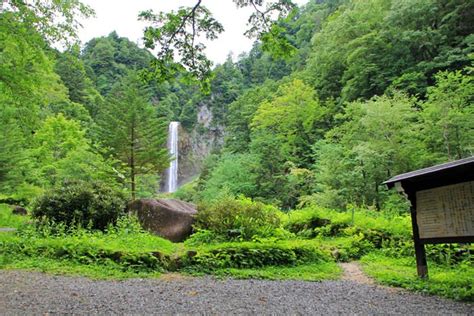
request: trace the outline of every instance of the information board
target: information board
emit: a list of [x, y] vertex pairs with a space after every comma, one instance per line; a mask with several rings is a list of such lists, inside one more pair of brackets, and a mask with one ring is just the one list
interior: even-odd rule
[[416, 216], [419, 232], [420, 239], [435, 238], [474, 236], [474, 181], [470, 181], [416, 192]]

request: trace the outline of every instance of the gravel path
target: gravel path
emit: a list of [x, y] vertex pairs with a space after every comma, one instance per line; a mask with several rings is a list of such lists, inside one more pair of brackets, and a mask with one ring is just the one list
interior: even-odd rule
[[124, 281], [96, 281], [80, 277], [68, 277], [21, 271], [0, 271], [0, 314], [5, 315], [44, 314], [218, 314], [277, 314], [281, 315], [316, 314], [417, 314], [435, 315], [458, 314], [474, 315], [474, 305], [447, 300], [431, 296], [424, 296], [403, 291], [392, 292], [377, 286], [357, 283], [352, 281], [330, 281], [320, 282], [241, 280], [217, 280], [210, 277], [196, 278], [168, 275], [161, 279], [135, 279]]
[[13, 232], [17, 230], [18, 229], [13, 228], [1, 227], [0, 230], [0, 232]]

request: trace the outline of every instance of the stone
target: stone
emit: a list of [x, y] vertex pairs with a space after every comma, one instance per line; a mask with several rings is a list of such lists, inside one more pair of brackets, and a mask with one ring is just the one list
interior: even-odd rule
[[194, 217], [197, 213], [196, 206], [190, 203], [174, 199], [139, 199], [130, 203], [128, 207], [129, 212], [137, 215], [138, 219], [144, 228], [145, 229], [151, 232], [174, 242], [180, 242], [187, 238], [192, 232], [192, 225], [194, 222]]
[[339, 250], [335, 249], [333, 250], [332, 250], [331, 254], [333, 258], [337, 261], [340, 259], [341, 255]]
[[10, 206], [12, 207], [12, 214], [19, 215], [27, 215], [27, 213], [28, 213], [26, 209], [22, 207], [17, 205]]
[[190, 250], [186, 252], [186, 256], [189, 258], [195, 257], [197, 255], [197, 251], [193, 250]]

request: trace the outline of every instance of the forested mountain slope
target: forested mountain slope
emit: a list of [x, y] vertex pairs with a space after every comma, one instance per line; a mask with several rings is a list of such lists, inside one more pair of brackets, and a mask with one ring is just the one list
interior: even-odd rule
[[352, 204], [380, 207], [397, 206], [397, 198], [389, 194], [381, 183], [393, 175], [437, 163], [473, 155], [474, 134], [472, 61], [473, 57], [473, 3], [468, 1], [407, 1], [321, 1], [309, 3], [293, 20], [283, 21], [288, 30], [287, 36], [299, 49], [293, 57], [273, 62], [271, 54], [262, 52], [257, 45], [247, 56], [242, 56], [235, 64], [243, 75], [246, 90], [233, 102], [220, 108], [226, 111], [226, 141], [220, 157], [212, 160], [197, 185], [197, 198], [207, 199], [222, 191], [249, 196], [289, 208], [310, 203], [339, 208]]
[[[411, 0], [395, 1], [343, 0], [314, 0], [279, 22], [286, 38], [296, 50], [285, 56], [272, 53], [272, 49], [257, 41], [251, 51], [214, 67], [208, 93], [178, 75], [175, 80], [163, 82], [143, 81], [142, 73], [154, 58], [153, 54], [115, 33], [92, 40], [81, 47], [76, 45], [63, 52], [53, 49], [49, 38], [59, 32], [53, 27], [45, 32], [28, 24], [29, 11], [2, 9], [0, 16], [0, 185], [2, 198], [29, 199], [67, 179], [101, 180], [139, 197], [156, 195], [159, 175], [166, 167], [168, 157], [165, 150], [167, 122], [177, 119], [188, 132], [205, 134], [211, 131], [222, 138], [207, 161], [198, 180], [179, 191], [178, 196], [196, 201], [210, 199], [220, 194], [242, 195], [272, 203], [286, 209], [310, 203], [339, 208], [352, 204], [372, 206], [377, 208], [395, 206], [400, 202], [381, 185], [384, 180], [396, 174], [436, 163], [474, 155], [474, 84], [473, 80], [474, 28], [474, 2], [458, 0]], [[204, 107], [212, 113], [210, 125], [204, 126], [197, 116]]]

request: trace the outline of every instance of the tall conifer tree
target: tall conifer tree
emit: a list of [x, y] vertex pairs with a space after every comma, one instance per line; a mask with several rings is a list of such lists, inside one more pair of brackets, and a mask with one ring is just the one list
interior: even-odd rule
[[166, 148], [167, 130], [166, 121], [159, 117], [155, 107], [149, 101], [149, 93], [135, 72], [132, 72], [114, 87], [98, 117], [99, 132], [104, 143], [115, 158], [123, 162], [128, 170], [132, 199], [136, 197], [136, 176], [145, 175], [161, 173], [168, 165], [169, 159]]

